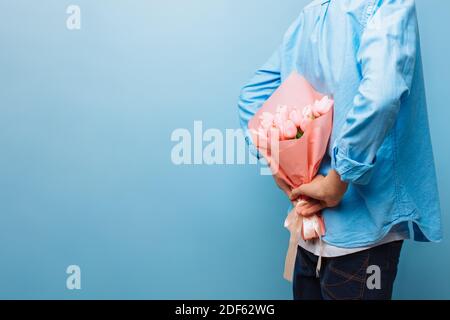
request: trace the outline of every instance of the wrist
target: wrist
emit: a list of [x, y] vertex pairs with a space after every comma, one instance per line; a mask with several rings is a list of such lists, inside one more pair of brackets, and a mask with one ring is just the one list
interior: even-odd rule
[[328, 176], [331, 180], [332, 183], [330, 184], [332, 185], [334, 190], [336, 190], [336, 193], [340, 193], [343, 194], [347, 191], [348, 185], [348, 183], [343, 181], [342, 181], [341, 177], [337, 171], [333, 169], [332, 171], [331, 169], [328, 175]]

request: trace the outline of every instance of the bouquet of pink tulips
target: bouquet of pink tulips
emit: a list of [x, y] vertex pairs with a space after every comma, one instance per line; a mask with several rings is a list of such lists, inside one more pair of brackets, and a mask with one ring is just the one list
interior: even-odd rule
[[333, 101], [328, 96], [324, 96], [321, 100], [316, 100], [312, 105], [308, 105], [302, 108], [295, 106], [290, 107], [285, 105], [278, 105], [275, 114], [268, 112], [263, 112], [260, 118], [260, 127], [256, 130], [252, 129], [251, 132], [256, 136], [258, 141], [270, 141], [274, 137], [280, 141], [295, 139], [300, 139], [310, 124], [317, 118], [329, 112], [333, 105]]
[[[334, 104], [334, 100], [315, 91], [309, 83], [302, 76], [295, 72], [287, 78], [249, 122], [249, 129], [252, 135], [255, 145], [268, 162], [279, 187], [288, 195], [296, 188], [303, 184], [310, 183], [317, 173], [327, 148], [332, 128], [332, 108]], [[320, 213], [310, 217], [303, 217], [297, 214], [296, 207], [302, 204], [301, 200], [294, 204], [294, 208], [288, 215], [285, 222], [285, 227], [289, 229], [291, 236], [288, 253], [286, 258], [285, 279], [292, 280], [293, 271], [298, 243], [301, 237], [306, 240], [322, 237], [325, 233], [325, 226]]]

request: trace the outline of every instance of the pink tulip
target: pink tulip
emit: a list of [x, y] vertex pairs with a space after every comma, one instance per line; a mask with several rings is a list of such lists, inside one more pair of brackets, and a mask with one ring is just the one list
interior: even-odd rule
[[276, 112], [274, 120], [275, 126], [281, 128], [284, 124], [289, 118], [288, 107], [286, 106], [281, 106], [283, 105], [279, 106], [278, 105]]
[[266, 139], [267, 139], [268, 135], [268, 130], [267, 130], [264, 128], [260, 127], [258, 130], [258, 134], [261, 138]]
[[264, 141], [267, 141], [268, 137], [268, 131], [260, 127], [258, 130], [253, 130], [255, 129], [250, 130], [251, 133], [253, 137], [253, 139], [255, 139], [257, 140], [253, 142], [255, 142], [257, 146], [261, 146], [261, 144], [267, 143]]
[[300, 128], [304, 133], [313, 120], [312, 118], [303, 118], [301, 123]]
[[281, 129], [283, 127], [284, 121], [280, 114], [277, 113], [275, 116], [275, 117], [273, 122], [275, 127]]
[[277, 107], [277, 111], [276, 112], [281, 118], [284, 121], [288, 120], [289, 116], [289, 109], [288, 107], [284, 105], [281, 105]]
[[304, 118], [309, 118], [313, 119], [314, 117], [312, 109], [312, 106], [310, 105], [303, 107], [302, 116]]
[[311, 106], [308, 105], [303, 109], [301, 123], [300, 122], [300, 127], [303, 132], [305, 132], [310, 123], [314, 120], [314, 117]]
[[302, 118], [301, 115], [301, 114], [297, 109], [293, 109], [290, 113], [289, 115], [289, 119], [297, 126], [295, 127], [300, 127]]
[[273, 126], [274, 119], [274, 115], [273, 114], [268, 112], [264, 112], [260, 117], [261, 123], [261, 127], [267, 130]]
[[263, 112], [261, 116], [260, 117], [261, 120], [266, 121], [273, 121], [274, 117], [274, 115], [272, 113], [268, 112]]
[[285, 139], [294, 139], [297, 135], [298, 129], [294, 122], [292, 120], [288, 120], [284, 123], [283, 130], [283, 135]]
[[280, 129], [275, 127], [271, 127], [267, 134], [268, 141], [269, 139], [269, 144], [273, 143], [272, 142], [272, 139], [275, 139], [275, 141], [279, 141], [282, 140], [282, 135]]
[[328, 96], [324, 96], [320, 101], [316, 101], [314, 104], [312, 108], [313, 114], [315, 117], [319, 117], [327, 113], [331, 108], [333, 104], [333, 102]]

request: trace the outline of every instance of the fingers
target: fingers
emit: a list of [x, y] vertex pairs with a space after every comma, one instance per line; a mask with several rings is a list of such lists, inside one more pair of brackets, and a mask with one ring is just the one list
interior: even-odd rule
[[322, 200], [320, 191], [321, 189], [320, 181], [316, 180], [310, 183], [301, 185], [301, 186], [296, 189], [292, 190], [290, 198], [293, 200], [297, 199], [302, 196], [304, 196], [315, 199]]
[[315, 200], [302, 200], [297, 203], [293, 202], [293, 203], [298, 214], [300, 214], [301, 209], [302, 209], [307, 206], [311, 204], [313, 202], [310, 202]]
[[294, 189], [293, 189], [290, 195], [290, 200], [295, 200], [299, 198], [304, 195], [306, 195], [305, 189], [305, 187], [307, 192], [308, 190], [308, 188], [306, 184], [303, 185], [298, 188]]
[[325, 178], [319, 174], [311, 183], [302, 185], [298, 188], [294, 189], [291, 193], [290, 198], [292, 200], [298, 199], [301, 196], [305, 196], [316, 199], [320, 200], [324, 200], [321, 198], [322, 180]]
[[296, 213], [303, 216], [310, 216], [315, 214], [325, 208], [325, 206], [322, 202], [312, 199], [309, 200], [300, 202], [299, 202], [296, 207]]
[[321, 211], [325, 206], [320, 203], [301, 209], [301, 210], [300, 214], [305, 217], [311, 216]]

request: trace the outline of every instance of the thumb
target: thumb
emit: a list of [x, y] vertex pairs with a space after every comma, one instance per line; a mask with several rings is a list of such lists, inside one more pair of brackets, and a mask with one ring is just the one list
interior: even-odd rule
[[300, 187], [293, 190], [291, 194], [291, 200], [293, 200], [297, 199], [301, 196], [306, 196], [311, 198], [315, 198], [314, 195], [315, 194], [314, 189], [315, 191], [314, 183], [310, 183], [308, 184], [304, 184], [300, 186]]
[[318, 200], [324, 200], [320, 191], [322, 188], [322, 184], [325, 177], [321, 175], [317, 175], [313, 180], [313, 181], [308, 184], [304, 184], [302, 185], [298, 188], [293, 190], [291, 194], [291, 200], [295, 200], [299, 198], [300, 196], [304, 196], [312, 198]]

